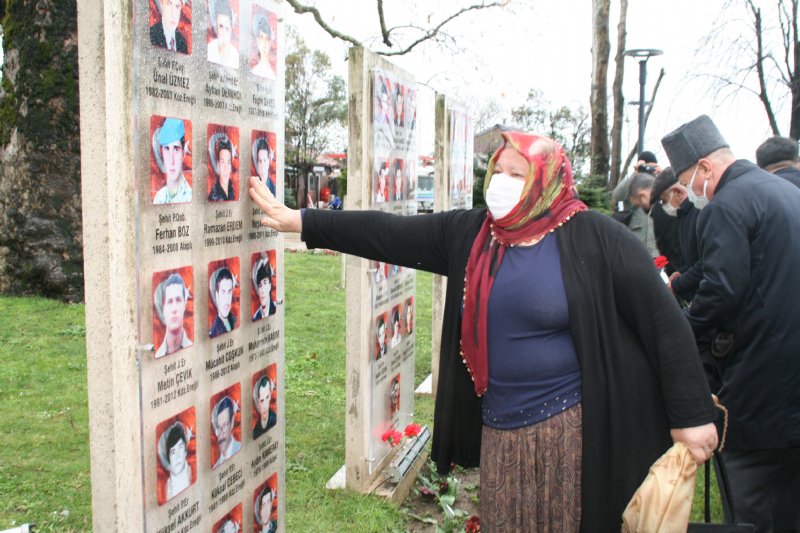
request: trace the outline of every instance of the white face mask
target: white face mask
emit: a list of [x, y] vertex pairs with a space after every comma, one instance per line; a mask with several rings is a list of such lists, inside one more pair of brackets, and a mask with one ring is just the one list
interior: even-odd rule
[[514, 178], [504, 173], [499, 173], [492, 176], [485, 197], [486, 203], [490, 212], [495, 220], [501, 219], [509, 214], [520, 201], [525, 182], [522, 180]]
[[670, 203], [668, 202], [663, 204], [662, 205], [662, 209], [668, 216], [675, 217], [677, 216], [677, 208]]
[[707, 196], [706, 193], [708, 183], [707, 179], [704, 183], [702, 197], [695, 194], [692, 188], [693, 182], [699, 169], [699, 166], [697, 166], [688, 185], [687, 189], [688, 197], [689, 201], [693, 204], [695, 208], [700, 209], [704, 208], [710, 201]]

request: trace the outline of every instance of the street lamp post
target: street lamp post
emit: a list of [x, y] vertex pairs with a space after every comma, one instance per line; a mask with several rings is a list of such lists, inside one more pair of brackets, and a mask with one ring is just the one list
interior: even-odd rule
[[623, 54], [639, 60], [639, 75], [640, 93], [638, 105], [639, 107], [639, 115], [638, 119], [639, 123], [637, 154], [641, 154], [644, 150], [645, 114], [647, 102], [645, 93], [646, 85], [647, 68], [646, 67], [648, 59], [653, 56], [663, 55], [663, 51], [656, 49], [634, 49], [628, 50]]

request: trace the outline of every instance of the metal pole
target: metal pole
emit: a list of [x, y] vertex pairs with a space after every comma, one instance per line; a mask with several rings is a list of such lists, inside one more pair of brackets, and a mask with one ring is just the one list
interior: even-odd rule
[[639, 61], [639, 81], [640, 85], [639, 112], [639, 126], [638, 147], [638, 151], [637, 155], [642, 153], [644, 150], [645, 116], [646, 98], [645, 94], [646, 82], [646, 68], [647, 58]]

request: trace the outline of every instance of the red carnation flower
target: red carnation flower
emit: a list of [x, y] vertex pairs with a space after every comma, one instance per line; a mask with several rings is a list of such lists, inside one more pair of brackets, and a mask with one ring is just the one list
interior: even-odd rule
[[400, 443], [403, 437], [403, 434], [393, 428], [391, 428], [383, 433], [381, 437], [382, 441], [387, 442], [393, 447]]
[[415, 423], [411, 423], [406, 426], [404, 432], [406, 437], [415, 437], [419, 435], [421, 431], [421, 426]]
[[669, 264], [669, 262], [666, 256], [662, 255], [660, 255], [654, 259], [654, 263], [657, 269], [662, 269], [665, 267]]
[[464, 529], [465, 533], [479, 533], [481, 530], [480, 521], [479, 516], [473, 515], [466, 521]]

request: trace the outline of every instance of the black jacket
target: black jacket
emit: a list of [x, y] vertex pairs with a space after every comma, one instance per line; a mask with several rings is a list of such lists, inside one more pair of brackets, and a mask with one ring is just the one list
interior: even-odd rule
[[700, 210], [696, 209], [690, 201], [686, 198], [678, 208], [677, 217], [679, 224], [679, 240], [685, 267], [681, 271], [681, 275], [672, 281], [672, 288], [674, 293], [687, 302], [692, 300], [702, 277], [702, 266], [699, 261], [699, 253], [697, 247], [696, 220]]
[[653, 226], [656, 243], [659, 253], [667, 258], [669, 262], [666, 268], [667, 274], [672, 274], [673, 272], [685, 270], [687, 266], [684, 259], [680, 244], [680, 222], [676, 217], [666, 214], [660, 204], [656, 203], [650, 211], [650, 215], [653, 220]]
[[[651, 464], [672, 445], [668, 429], [698, 426], [714, 420], [714, 412], [691, 332], [675, 301], [660, 278], [646, 249], [627, 228], [603, 215], [586, 210], [556, 231], [573, 338], [582, 371], [583, 446], [581, 531], [619, 531], [623, 509], [645, 477]], [[483, 209], [404, 217], [375, 212], [309, 210], [304, 211], [302, 237], [309, 248], [321, 247], [448, 276], [443, 322], [437, 396], [435, 405], [432, 456], [440, 471], [447, 471], [452, 463], [477, 467], [479, 460], [482, 424], [481, 399], [475, 394], [470, 376], [459, 353], [463, 283], [468, 256], [475, 237], [487, 214]]]
[[731, 333], [733, 337], [732, 351], [719, 363], [722, 385], [718, 395], [730, 412], [728, 443], [729, 449], [769, 449], [800, 446], [800, 280], [800, 214], [800, 189], [746, 161], [736, 161], [723, 173], [712, 200], [698, 215], [697, 232], [703, 277], [688, 313], [689, 320], [697, 336], [716, 331]]
[[793, 165], [781, 169], [774, 172], [774, 174], [788, 181], [796, 186], [800, 188], [800, 169]]
[[[165, 36], [164, 34], [162, 22], [159, 22], [150, 27], [150, 40], [152, 45], [167, 49], [168, 48]], [[175, 35], [175, 40], [176, 50], [184, 54], [188, 54], [188, 46], [185, 37], [176, 28]]]

